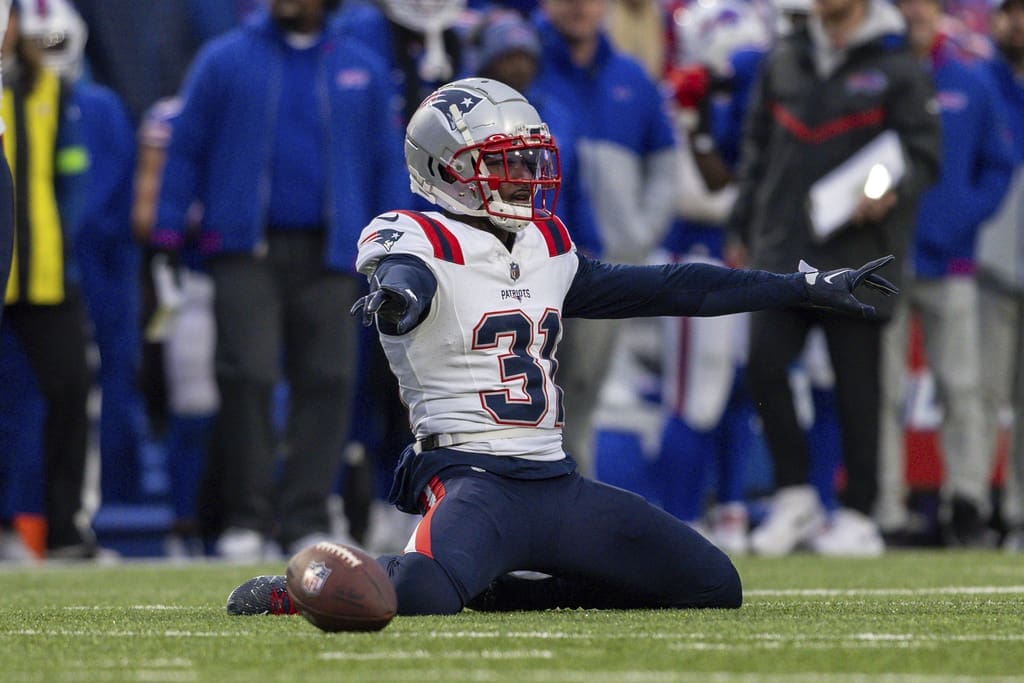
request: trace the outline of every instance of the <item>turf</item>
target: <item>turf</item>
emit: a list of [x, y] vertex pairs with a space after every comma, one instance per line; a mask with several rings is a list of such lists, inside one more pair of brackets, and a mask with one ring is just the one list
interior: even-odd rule
[[1024, 681], [1024, 557], [993, 552], [907, 552], [866, 560], [833, 560], [801, 555], [780, 559], [741, 558], [737, 561], [746, 590], [744, 607], [736, 611], [567, 611], [502, 614], [463, 613], [452, 617], [396, 618], [384, 631], [372, 634], [323, 634], [300, 617], [228, 617], [224, 611], [225, 595], [237, 584], [255, 574], [281, 572], [282, 566], [128, 564], [105, 567], [53, 567], [0, 571], [0, 680], [5, 681], [422, 681], [668, 683], [675, 681]]

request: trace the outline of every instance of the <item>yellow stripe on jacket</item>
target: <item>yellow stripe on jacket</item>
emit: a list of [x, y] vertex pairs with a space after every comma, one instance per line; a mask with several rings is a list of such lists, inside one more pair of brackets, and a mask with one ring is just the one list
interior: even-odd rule
[[[28, 184], [28, 226], [16, 226], [14, 258], [4, 300], [9, 303], [56, 304], [64, 300], [65, 264], [65, 244], [55, 187], [55, 177], [68, 150], [57, 150], [57, 139], [61, 116], [61, 83], [56, 74], [42, 69], [32, 91], [24, 99], [24, 118], [28, 146], [27, 169], [17, 169], [18, 149], [25, 142], [19, 138], [15, 110], [15, 98], [10, 89], [5, 89], [0, 110], [7, 125], [4, 150], [14, 178], [16, 197], [20, 181]], [[25, 252], [19, 240], [29, 239], [27, 264], [21, 263], [18, 255]], [[28, 268], [27, 291], [21, 291], [22, 268]]]

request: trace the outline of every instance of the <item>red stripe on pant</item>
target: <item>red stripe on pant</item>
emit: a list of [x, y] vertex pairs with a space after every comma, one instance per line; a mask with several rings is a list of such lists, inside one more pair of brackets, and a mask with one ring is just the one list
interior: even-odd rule
[[433, 559], [430, 529], [433, 515], [446, 494], [444, 483], [435, 475], [427, 484], [431, 492], [433, 500], [423, 519], [416, 528], [413, 550], [428, 557]]

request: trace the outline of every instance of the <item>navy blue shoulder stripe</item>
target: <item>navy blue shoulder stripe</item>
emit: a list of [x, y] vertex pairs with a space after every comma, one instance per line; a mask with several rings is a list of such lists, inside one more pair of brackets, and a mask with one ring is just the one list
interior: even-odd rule
[[399, 210], [395, 213], [399, 213], [413, 219], [420, 227], [431, 244], [436, 258], [465, 266], [464, 256], [457, 238], [441, 223], [418, 212], [403, 210]]
[[549, 256], [557, 256], [571, 251], [571, 241], [568, 231], [560, 219], [553, 215], [550, 221], [535, 221], [534, 224], [544, 237], [548, 248]]

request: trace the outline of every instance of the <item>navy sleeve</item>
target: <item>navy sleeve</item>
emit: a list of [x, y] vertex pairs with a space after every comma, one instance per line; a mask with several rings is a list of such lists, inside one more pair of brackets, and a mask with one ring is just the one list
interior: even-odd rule
[[699, 263], [640, 266], [601, 263], [578, 254], [580, 265], [563, 305], [563, 317], [618, 318], [661, 316], [710, 316], [798, 305], [806, 302], [806, 286], [802, 273], [777, 274], [756, 270], [741, 270]]
[[[432, 272], [420, 258], [409, 254], [393, 254], [380, 260], [371, 280], [371, 289], [376, 288], [374, 281], [380, 286], [402, 291], [412, 291], [416, 297], [417, 304], [421, 312], [416, 325], [429, 313], [431, 303], [437, 289], [437, 281]], [[398, 334], [395, 323], [379, 318], [378, 324], [380, 331], [390, 335]]]

